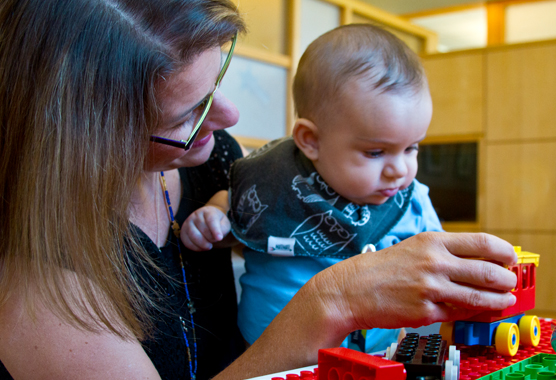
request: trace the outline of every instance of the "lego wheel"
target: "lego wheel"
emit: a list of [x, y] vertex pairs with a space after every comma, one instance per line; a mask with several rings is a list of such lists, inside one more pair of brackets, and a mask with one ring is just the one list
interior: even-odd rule
[[522, 343], [526, 345], [536, 346], [539, 344], [541, 335], [540, 326], [540, 322], [537, 316], [523, 316], [519, 321], [519, 329]]
[[496, 330], [495, 335], [495, 347], [497, 352], [502, 355], [507, 356], [513, 356], [517, 353], [519, 345], [520, 338], [518, 326], [514, 323], [500, 323]]
[[440, 328], [439, 332], [442, 336], [442, 339], [447, 341], [447, 346], [453, 345], [455, 344], [454, 339], [454, 322], [442, 322]]

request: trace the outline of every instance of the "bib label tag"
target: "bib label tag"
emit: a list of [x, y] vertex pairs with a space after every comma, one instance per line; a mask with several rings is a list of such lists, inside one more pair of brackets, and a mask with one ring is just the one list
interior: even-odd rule
[[268, 248], [267, 252], [272, 255], [281, 256], [294, 256], [295, 238], [285, 238], [279, 237], [269, 236], [268, 241]]

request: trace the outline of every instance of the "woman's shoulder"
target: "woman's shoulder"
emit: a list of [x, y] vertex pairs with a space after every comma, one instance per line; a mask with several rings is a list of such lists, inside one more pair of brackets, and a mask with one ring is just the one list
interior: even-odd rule
[[[14, 378], [83, 378], [100, 379], [110, 377], [115, 373], [136, 378], [158, 378], [157, 372], [136, 338], [122, 338], [107, 330], [101, 328], [93, 332], [81, 328], [55, 314], [37, 295], [25, 300], [24, 292], [15, 290], [0, 309], [0, 341], [10, 343], [0, 345], [0, 360]], [[30, 356], [34, 359], [29, 361]], [[90, 317], [82, 316], [86, 319]]]

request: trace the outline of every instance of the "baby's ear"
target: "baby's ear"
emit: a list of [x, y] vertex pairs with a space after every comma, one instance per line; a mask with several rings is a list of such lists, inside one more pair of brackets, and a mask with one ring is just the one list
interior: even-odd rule
[[318, 129], [316, 125], [311, 121], [305, 118], [301, 118], [296, 121], [293, 130], [292, 135], [295, 142], [299, 149], [312, 161], [318, 160], [319, 146], [319, 138]]

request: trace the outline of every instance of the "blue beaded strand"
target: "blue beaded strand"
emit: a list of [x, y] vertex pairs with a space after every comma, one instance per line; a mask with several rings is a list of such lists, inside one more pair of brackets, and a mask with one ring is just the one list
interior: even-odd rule
[[161, 185], [163, 189], [172, 229], [178, 240], [177, 243], [185, 291], [187, 299], [187, 305], [189, 309], [190, 319], [193, 336], [194, 355], [192, 360], [191, 352], [188, 338], [187, 337], [187, 329], [185, 321], [181, 316], [179, 317], [185, 342], [187, 349], [189, 361], [190, 380], [196, 380], [197, 362], [197, 348], [195, 328], [193, 313], [196, 311], [190, 297], [188, 289], [184, 265], [179, 238], [180, 238], [180, 228], [178, 224], [175, 220], [164, 176], [164, 172], [161, 171]]

